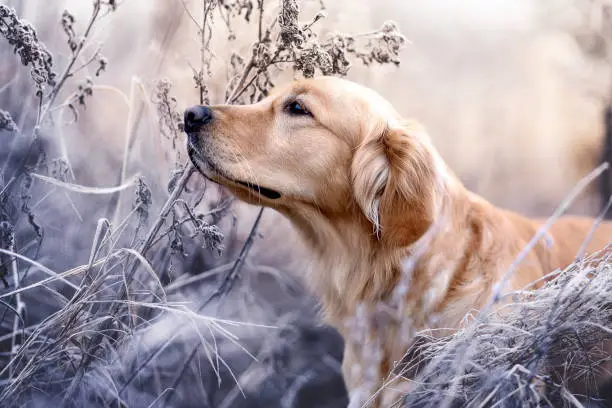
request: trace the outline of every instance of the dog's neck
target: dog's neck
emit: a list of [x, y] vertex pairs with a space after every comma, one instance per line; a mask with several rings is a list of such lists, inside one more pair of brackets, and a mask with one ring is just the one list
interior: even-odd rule
[[[445, 193], [439, 207], [436, 221], [429, 232], [419, 240], [406, 247], [390, 247], [380, 240], [373, 230], [372, 225], [363, 215], [358, 205], [354, 204], [345, 218], [331, 217], [323, 218], [321, 209], [302, 209], [298, 211], [285, 211], [285, 213], [301, 233], [313, 254], [313, 261], [310, 272], [306, 279], [310, 287], [321, 300], [324, 314], [327, 320], [336, 327], [341, 326], [346, 318], [353, 315], [358, 304], [374, 305], [381, 302], [387, 302], [394, 296], [393, 291], [398, 284], [409, 285], [406, 295], [410, 301], [423, 315], [421, 325], [426, 326], [426, 316], [439, 310], [447, 300], [449, 288], [454, 280], [465, 278], [457, 275], [461, 269], [461, 263], [469, 262], [468, 251], [473, 251], [480, 234], [470, 223], [470, 195], [455, 176], [451, 175], [445, 187]], [[457, 316], [457, 321], [470, 310], [479, 299], [464, 299], [461, 305], [457, 304], [452, 314]], [[411, 256], [416, 257], [412, 271], [404, 270], [406, 264], [410, 264]], [[405, 273], [410, 273], [409, 283]], [[457, 323], [444, 321], [439, 324]]]

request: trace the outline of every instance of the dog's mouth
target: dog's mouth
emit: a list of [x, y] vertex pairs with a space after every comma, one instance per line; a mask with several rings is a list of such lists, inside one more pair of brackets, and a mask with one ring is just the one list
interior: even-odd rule
[[211, 171], [224, 178], [236, 184], [238, 184], [248, 188], [248, 189], [257, 193], [260, 195], [272, 200], [280, 199], [281, 195], [278, 191], [259, 185], [234, 179], [228, 176], [217, 168], [211, 161], [203, 159], [202, 157], [189, 142], [187, 147], [188, 151], [188, 154], [191, 161], [199, 172], [206, 178], [210, 179], [209, 175], [201, 167], [201, 162], [205, 162]]

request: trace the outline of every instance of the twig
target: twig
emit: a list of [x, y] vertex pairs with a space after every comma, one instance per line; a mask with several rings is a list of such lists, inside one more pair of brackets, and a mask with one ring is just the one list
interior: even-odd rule
[[258, 37], [260, 44], [263, 40], [262, 26], [264, 10], [263, 4], [265, 2], [262, 0], [257, 0], [259, 14], [258, 15]]
[[94, 3], [92, 14], [82, 37], [73, 53], [71, 58], [63, 73], [60, 75], [59, 79], [49, 95], [47, 102], [42, 109], [41, 114], [37, 123], [40, 124], [55, 101], [64, 84], [68, 78], [72, 77], [73, 73], [71, 70], [78, 59], [82, 50], [99, 15], [101, 8], [101, 0], [95, 0]]
[[182, 5], [184, 10], [188, 16], [196, 26], [197, 28], [198, 26], [198, 30], [203, 30], [203, 28], [198, 22], [188, 8], [186, 2], [185, 4], [185, 0], [181, 0]]
[[[201, 41], [200, 64], [201, 62], [200, 75], [201, 75], [200, 79], [202, 79], [204, 75], [204, 70], [206, 65], [206, 58], [205, 56], [208, 49], [208, 45], [206, 41], [206, 32], [207, 22], [210, 11], [210, 1], [204, 0], [202, 21], [201, 32]], [[199, 84], [200, 104], [202, 105], [204, 104], [205, 86], [202, 80]]]
[[[16, 293], [15, 296], [16, 306], [15, 308], [16, 314], [14, 318], [11, 345], [11, 355], [16, 354], [18, 350], [18, 344], [17, 340], [19, 325], [19, 320], [23, 321], [21, 316], [24, 309], [25, 309], [25, 305], [22, 300], [21, 293]], [[15, 289], [19, 289], [20, 285], [20, 282], [17, 265], [17, 258], [12, 256], [11, 261], [11, 268]], [[14, 236], [13, 239], [9, 246], [8, 250], [11, 252], [15, 252]], [[13, 376], [13, 368], [9, 372], [9, 381]], [[25, 327], [25, 323], [23, 326]]]
[[194, 284], [231, 269], [233, 263], [230, 262], [225, 264], [220, 265], [206, 271], [182, 280], [177, 280], [164, 288], [167, 295], [180, 290], [187, 286]]
[[576, 259], [581, 259], [584, 255], [586, 251], [587, 246], [591, 241], [595, 232], [601, 223], [603, 221], [612, 205], [612, 194], [608, 199], [607, 203], [604, 206], [595, 220], [594, 220], [590, 230], [582, 244], [577, 254]]
[[[202, 309], [213, 300], [217, 297], [221, 298], [230, 291], [238, 277], [241, 269], [249, 252], [252, 245], [264, 211], [265, 207], [260, 207], [258, 214], [254, 222], [248, 237], [240, 252], [240, 253], [233, 267], [225, 277], [222, 283], [210, 297], [200, 308]], [[218, 307], [222, 303], [220, 301]]]
[[238, 83], [230, 95], [227, 99], [227, 102], [230, 104], [234, 103], [239, 96], [245, 91], [247, 87], [243, 87], [251, 71], [255, 66], [255, 50], [253, 50], [253, 55], [251, 59], [244, 69], [243, 74], [240, 79]]
[[196, 170], [193, 164], [190, 161], [187, 165], [170, 196], [166, 201], [155, 223], [149, 232], [139, 252], [144, 256], [151, 247], [158, 233], [165, 221], [175, 202], [182, 193], [186, 186], [190, 178]]

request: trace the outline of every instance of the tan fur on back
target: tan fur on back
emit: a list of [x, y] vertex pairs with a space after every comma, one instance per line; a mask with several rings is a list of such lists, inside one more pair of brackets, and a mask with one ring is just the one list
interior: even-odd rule
[[[348, 339], [345, 321], [356, 313], [359, 305], [373, 308], [380, 302], [388, 302], [401, 278], [402, 262], [419, 250], [419, 256], [404, 296], [402, 317], [410, 320], [416, 329], [438, 328], [458, 328], [467, 314], [482, 307], [519, 253], [529, 242], [543, 222], [495, 207], [482, 198], [468, 191], [441, 159], [425, 131], [417, 122], [404, 120], [388, 102], [371, 90], [344, 80], [324, 77], [298, 81], [280, 89], [259, 103], [246, 106], [213, 106], [213, 121], [190, 138], [191, 160], [205, 176], [227, 187], [239, 198], [249, 203], [272, 207], [286, 216], [301, 234], [312, 253], [311, 273], [303, 278], [321, 299], [325, 318]], [[546, 238], [537, 243], [517, 268], [504, 292], [517, 290], [572, 262], [593, 225], [590, 218], [566, 217], [555, 222]], [[379, 371], [385, 377], [406, 351], [406, 341], [401, 341], [397, 323], [391, 322], [373, 333], [383, 340]], [[349, 391], [357, 390], [365, 379], [353, 368], [360, 360], [348, 341], [342, 368]], [[587, 253], [604, 248], [612, 238], [612, 223], [601, 223], [586, 248]], [[276, 190], [282, 197], [271, 199], [237, 181]], [[288, 105], [296, 101], [312, 115], [296, 115], [288, 112]], [[435, 314], [438, 318], [433, 325], [429, 318]]]

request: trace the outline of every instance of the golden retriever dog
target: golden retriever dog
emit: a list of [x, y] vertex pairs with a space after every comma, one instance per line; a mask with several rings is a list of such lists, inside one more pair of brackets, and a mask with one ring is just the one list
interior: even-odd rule
[[[466, 189], [441, 158], [423, 128], [416, 122], [403, 119], [386, 100], [373, 91], [352, 82], [332, 77], [298, 80], [276, 90], [270, 96], [255, 104], [240, 106], [195, 106], [185, 110], [185, 130], [188, 136], [188, 150], [192, 162], [205, 177], [224, 186], [244, 202], [270, 207], [285, 215], [298, 230], [312, 252], [313, 262], [310, 275], [305, 279], [322, 303], [325, 319], [347, 338], [346, 319], [355, 315], [358, 305], [373, 306], [389, 299], [401, 276], [402, 261], [421, 248], [410, 285], [405, 291], [406, 307], [402, 314], [418, 329], [430, 328], [428, 316], [436, 313], [436, 328], [458, 328], [467, 313], [482, 308], [519, 253], [535, 235], [542, 222], [496, 207]], [[572, 262], [593, 224], [593, 219], [565, 216], [554, 224], [545, 240], [538, 242], [520, 264], [504, 289], [505, 293], [519, 289]], [[405, 344], [397, 341], [397, 324], [391, 323], [375, 328], [382, 344], [379, 372], [385, 376], [406, 352]], [[353, 349], [347, 344], [343, 364], [343, 372], [349, 393], [359, 387], [364, 378], [350, 368], [359, 360]], [[612, 223], [602, 223], [591, 237], [585, 251], [592, 252], [604, 248], [612, 237]], [[438, 226], [434, 234], [426, 234], [434, 224]]]

